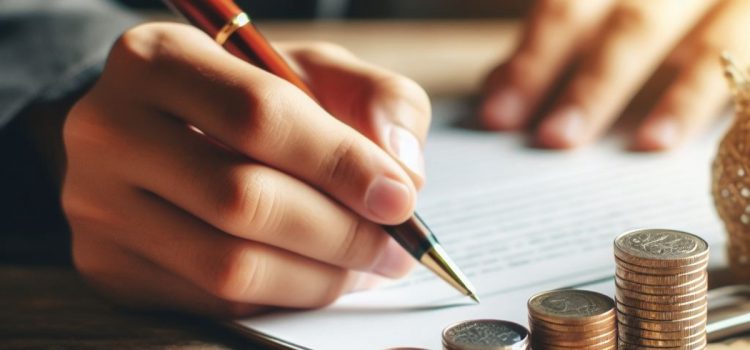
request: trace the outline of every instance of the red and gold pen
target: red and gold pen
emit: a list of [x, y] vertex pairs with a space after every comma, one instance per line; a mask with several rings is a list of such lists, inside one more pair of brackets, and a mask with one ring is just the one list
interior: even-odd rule
[[[212, 37], [234, 55], [276, 75], [292, 83], [312, 97], [312, 92], [254, 26], [249, 16], [244, 12], [231, 0], [165, 0], [168, 6]], [[473, 287], [468, 280], [447, 255], [432, 232], [416, 213], [405, 222], [399, 225], [383, 227], [389, 234], [417, 260], [463, 294], [479, 302]]]

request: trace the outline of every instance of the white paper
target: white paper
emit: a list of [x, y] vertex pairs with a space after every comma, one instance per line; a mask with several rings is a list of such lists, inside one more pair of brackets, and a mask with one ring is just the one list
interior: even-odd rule
[[331, 306], [322, 310], [278, 313], [239, 321], [235, 323], [303, 347], [318, 349], [383, 349], [399, 347], [441, 348], [441, 330], [450, 324], [467, 319], [488, 318], [511, 320], [526, 325], [526, 301], [534, 293], [556, 288], [573, 286], [612, 294], [614, 265], [612, 247], [613, 237], [627, 230], [647, 227], [680, 229], [703, 236], [718, 253], [724, 240], [722, 227], [714, 211], [710, 194], [710, 162], [715, 152], [719, 131], [715, 132], [677, 152], [662, 154], [644, 154], [625, 151], [616, 137], [610, 137], [597, 146], [574, 152], [554, 152], [526, 147], [524, 136], [475, 131], [452, 126], [454, 118], [469, 114], [465, 104], [444, 103], [436, 107], [436, 121], [426, 148], [428, 183], [420, 197], [419, 212], [436, 234], [448, 252], [476, 286], [483, 303], [475, 305], [421, 267], [404, 280], [391, 283], [376, 290], [347, 295]]

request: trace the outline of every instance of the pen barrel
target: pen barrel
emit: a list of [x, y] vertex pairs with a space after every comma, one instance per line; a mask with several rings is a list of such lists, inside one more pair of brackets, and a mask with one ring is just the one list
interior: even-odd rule
[[[299, 77], [252, 23], [248, 23], [232, 33], [224, 44], [225, 49], [237, 57], [257, 66], [292, 83], [310, 96], [314, 96], [308, 86]], [[244, 11], [231, 0], [164, 0], [170, 7], [187, 19], [190, 23], [204, 31], [210, 36], [215, 38], [225, 25]]]
[[416, 259], [420, 260], [424, 254], [434, 246], [439, 245], [439, 243], [429, 228], [415, 212], [408, 220], [401, 224], [392, 226], [385, 225], [384, 228], [406, 251]]

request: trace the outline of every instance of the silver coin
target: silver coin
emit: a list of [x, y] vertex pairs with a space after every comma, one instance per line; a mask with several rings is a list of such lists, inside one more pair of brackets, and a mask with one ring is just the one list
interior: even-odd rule
[[444, 329], [443, 334], [443, 344], [444, 350], [524, 350], [528, 349], [529, 339], [529, 333], [526, 328], [518, 324], [508, 321], [484, 319], [459, 322]]

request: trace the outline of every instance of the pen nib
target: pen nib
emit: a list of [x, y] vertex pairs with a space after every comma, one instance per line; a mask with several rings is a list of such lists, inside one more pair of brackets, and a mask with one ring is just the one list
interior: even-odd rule
[[479, 298], [478, 297], [475, 293], [471, 292], [469, 295], [470, 298], [476, 302], [476, 304], [480, 304], [481, 303]]
[[477, 304], [480, 302], [478, 297], [477, 297], [473, 286], [455, 264], [450, 260], [445, 252], [440, 245], [435, 245], [424, 254], [420, 260], [421, 263], [451, 285], [457, 290], [474, 300]]

